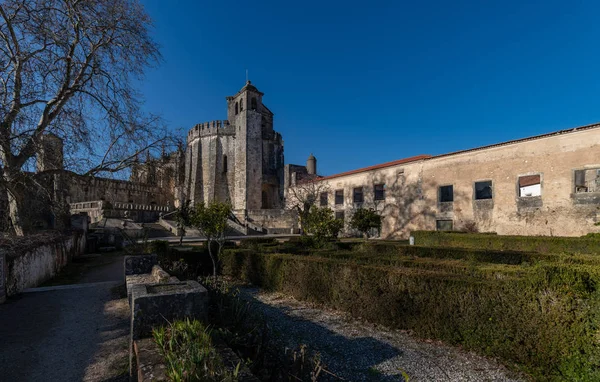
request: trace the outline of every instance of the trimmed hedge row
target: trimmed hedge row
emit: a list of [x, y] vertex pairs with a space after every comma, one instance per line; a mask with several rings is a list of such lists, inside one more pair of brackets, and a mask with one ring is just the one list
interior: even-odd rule
[[303, 300], [324, 304], [332, 308], [350, 312], [354, 316], [392, 327], [411, 330], [422, 338], [435, 338], [467, 347], [521, 366], [538, 380], [600, 380], [600, 345], [598, 340], [600, 316], [600, 293], [597, 288], [598, 276], [587, 272], [585, 267], [557, 265], [536, 265], [526, 272], [526, 277], [515, 277], [487, 280], [472, 276], [405, 268], [355, 264], [351, 262], [312, 256], [261, 254], [246, 250], [226, 250], [222, 257], [223, 273], [249, 282], [269, 290], [277, 290]]
[[592, 254], [596, 254], [600, 253], [600, 239], [594, 236], [586, 237], [563, 237], [541, 236], [507, 236], [484, 234], [432, 231], [415, 231], [410, 234], [415, 238], [415, 244], [422, 246], [436, 246], [449, 247], [472, 248], [484, 250], [505, 250], [531, 252], [546, 253], [567, 253], [572, 254], [577, 253]]

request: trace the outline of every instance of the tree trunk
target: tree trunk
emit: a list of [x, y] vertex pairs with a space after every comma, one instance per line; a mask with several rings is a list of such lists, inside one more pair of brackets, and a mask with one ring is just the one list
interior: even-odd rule
[[217, 267], [215, 259], [213, 255], [211, 247], [212, 241], [207, 238], [207, 242], [209, 254], [213, 265], [213, 275], [215, 282], [217, 278]]
[[17, 236], [24, 236], [24, 233], [20, 217], [20, 208], [19, 204], [18, 197], [15, 195], [7, 188], [6, 191], [8, 199], [10, 220], [14, 231]]

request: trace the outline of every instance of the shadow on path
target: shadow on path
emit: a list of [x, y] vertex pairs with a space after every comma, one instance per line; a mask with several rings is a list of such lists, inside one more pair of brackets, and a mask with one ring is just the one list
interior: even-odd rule
[[[126, 299], [122, 299], [122, 291], [113, 284], [105, 284], [79, 288], [27, 293], [10, 299], [0, 307], [0, 381], [80, 381], [129, 380], [122, 378], [124, 372], [128, 374], [127, 355], [128, 313]], [[88, 267], [80, 279], [95, 281], [105, 281], [118, 280], [123, 276], [115, 275], [116, 270], [122, 275], [122, 267], [115, 264], [122, 264], [122, 257], [114, 256], [113, 260], [103, 263], [98, 267]]]

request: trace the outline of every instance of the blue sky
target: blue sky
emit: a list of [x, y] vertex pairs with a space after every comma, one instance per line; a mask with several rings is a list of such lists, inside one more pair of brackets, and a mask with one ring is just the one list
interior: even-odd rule
[[439, 154], [568, 128], [600, 121], [600, 24], [596, 19], [600, 11], [600, 3], [575, 1], [452, 1], [375, 1], [367, 2], [337, 1], [187, 1], [141, 0], [155, 22], [154, 37], [160, 45], [164, 60], [158, 68], [149, 71], [141, 88], [148, 110], [162, 115], [170, 128], [190, 129], [196, 123], [226, 118], [225, 96], [233, 95], [244, 85], [246, 68], [254, 85], [265, 93], [264, 102], [275, 114], [275, 127], [284, 137], [286, 163], [303, 164], [312, 151], [317, 158], [319, 173], [326, 175], [420, 154]]

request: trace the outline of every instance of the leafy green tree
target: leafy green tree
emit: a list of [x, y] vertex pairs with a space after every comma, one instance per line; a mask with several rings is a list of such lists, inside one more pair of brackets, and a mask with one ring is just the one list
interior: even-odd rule
[[312, 206], [306, 215], [303, 225], [306, 232], [313, 235], [315, 242], [319, 245], [323, 244], [325, 241], [337, 239], [338, 236], [343, 227], [343, 221], [335, 218], [334, 212], [329, 208], [326, 207], [320, 208], [316, 206]]
[[350, 227], [359, 231], [368, 239], [373, 229], [377, 230], [377, 234], [380, 235], [381, 231], [382, 221], [381, 215], [378, 214], [374, 209], [370, 208], [358, 208], [354, 213], [351, 219], [350, 223]]
[[191, 205], [191, 201], [187, 200], [177, 209], [174, 215], [175, 217], [176, 225], [179, 231], [178, 232], [180, 236], [179, 246], [183, 245], [182, 244], [183, 238], [185, 235], [186, 231], [185, 227], [191, 226], [192, 222], [193, 207]]
[[[206, 239], [210, 257], [213, 265], [213, 275], [216, 279], [217, 269], [221, 251], [225, 240], [225, 233], [228, 226], [227, 221], [231, 213], [231, 204], [213, 200], [207, 204], [202, 202], [196, 205], [191, 216], [191, 222], [193, 227], [197, 228]], [[214, 246], [216, 243], [216, 253], [214, 253]]]

